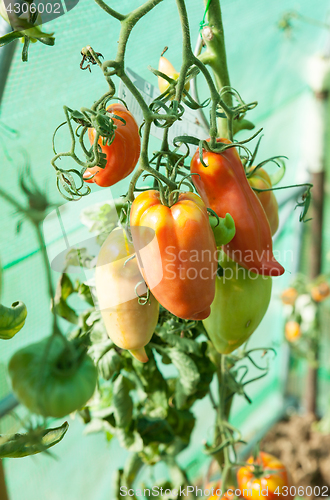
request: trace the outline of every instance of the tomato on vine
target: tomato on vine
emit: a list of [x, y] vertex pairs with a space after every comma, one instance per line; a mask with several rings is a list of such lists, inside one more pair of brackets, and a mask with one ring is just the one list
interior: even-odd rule
[[[199, 149], [195, 153], [191, 162], [191, 173], [199, 174], [191, 176], [196, 188], [206, 205], [216, 212], [219, 217], [225, 217], [227, 212], [233, 217], [236, 229], [235, 237], [223, 248], [229, 257], [242, 266], [256, 273], [271, 276], [278, 276], [284, 273], [284, 268], [276, 260], [273, 255], [272, 246], [271, 230], [264, 210], [258, 198], [253, 191], [246, 177], [244, 169], [237, 150], [233, 147], [220, 153], [215, 153], [203, 150], [203, 161], [207, 166], [205, 167], [200, 160]], [[217, 138], [217, 142], [230, 144], [230, 140]]]
[[323, 302], [330, 294], [330, 288], [327, 282], [322, 282], [317, 285], [313, 286], [311, 289], [311, 295], [312, 299], [316, 302]]
[[[123, 119], [125, 123], [121, 120], [117, 118], [113, 118], [114, 124], [116, 125], [115, 136], [110, 145], [104, 143], [104, 138], [100, 137], [98, 143], [102, 151], [106, 156], [106, 163], [105, 167], [95, 166], [87, 169], [83, 176], [85, 181], [90, 183], [94, 182], [100, 186], [104, 187], [108, 187], [113, 185], [125, 178], [133, 171], [138, 161], [140, 153], [140, 138], [138, 126], [133, 116], [122, 103], [115, 103], [108, 106], [107, 111], [116, 115]], [[95, 129], [88, 129], [89, 142], [93, 145], [95, 137]], [[88, 178], [93, 175], [91, 179]]]
[[[271, 191], [263, 191], [255, 192], [263, 207], [265, 211], [271, 230], [272, 236], [275, 234], [278, 228], [279, 224], [278, 205], [274, 192], [270, 190]], [[262, 168], [258, 168], [255, 172], [253, 167], [251, 175], [248, 178], [249, 183], [252, 188], [263, 189], [272, 189], [272, 184], [269, 174]]]
[[301, 336], [301, 329], [300, 325], [297, 321], [293, 320], [289, 320], [285, 325], [285, 336], [289, 343], [290, 342], [294, 342], [300, 338]]
[[203, 322], [205, 328], [216, 350], [222, 354], [229, 354], [245, 342], [257, 328], [264, 316], [268, 308], [271, 296], [272, 282], [272, 278], [252, 273], [243, 268], [233, 261], [222, 251], [219, 254], [220, 272], [216, 280], [216, 288], [215, 297], [211, 307], [211, 314]]
[[293, 287], [289, 287], [283, 291], [281, 295], [281, 299], [284, 305], [285, 304], [290, 305], [294, 305], [298, 296], [298, 291]]
[[191, 192], [178, 194], [178, 200], [169, 207], [161, 203], [159, 191], [149, 190], [140, 194], [133, 202], [130, 215], [130, 222], [134, 247], [138, 255], [138, 261], [141, 272], [151, 291], [160, 304], [173, 314], [184, 319], [205, 319], [210, 313], [210, 306], [213, 300], [215, 291], [215, 279], [217, 267], [217, 254], [214, 236], [209, 222], [207, 210], [203, 202], [199, 196]]
[[120, 348], [129, 350], [134, 357], [143, 362], [149, 361], [144, 348], [149, 342], [153, 334], [158, 321], [159, 304], [150, 292], [146, 295], [147, 290], [142, 276], [139, 270], [133, 245], [128, 239], [126, 232], [121, 228], [116, 228], [109, 235], [103, 244], [98, 256], [95, 275], [97, 296], [103, 320], [108, 334], [112, 341]]
[[[162, 55], [159, 61], [158, 70], [174, 80], [178, 79], [180, 74], [176, 71], [174, 67], [170, 61]], [[160, 92], [163, 93], [169, 88], [169, 82], [162, 77], [158, 75], [158, 84]], [[189, 81], [185, 86], [185, 90], [189, 91], [190, 86]]]
[[97, 370], [91, 358], [82, 350], [58, 334], [27, 346], [16, 352], [11, 359], [8, 367], [13, 391], [19, 401], [23, 404], [32, 412], [48, 417], [60, 418], [82, 408], [92, 396], [96, 387], [97, 375]]
[[245, 499], [260, 500], [260, 498], [266, 498], [270, 500], [282, 499], [293, 500], [294, 496], [290, 492], [291, 480], [288, 471], [282, 462], [270, 454], [264, 452], [260, 452], [255, 460], [252, 455], [247, 461], [247, 465], [238, 469], [237, 476], [238, 486]]

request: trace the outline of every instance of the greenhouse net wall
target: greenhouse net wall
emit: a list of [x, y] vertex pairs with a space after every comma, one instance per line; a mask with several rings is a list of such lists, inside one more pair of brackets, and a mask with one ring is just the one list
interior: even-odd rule
[[[118, 22], [110, 18], [92, 1], [82, 0], [73, 10], [51, 23], [46, 29], [55, 31], [56, 43], [52, 48], [38, 43], [30, 47], [29, 63], [21, 63], [21, 46], [17, 44], [0, 108], [0, 165], [3, 186], [19, 200], [24, 200], [19, 185], [19, 177], [28, 156], [34, 178], [54, 203], [66, 204], [56, 191], [55, 173], [51, 166], [53, 130], [64, 120], [63, 104], [75, 109], [90, 106], [105, 90], [105, 81], [98, 67], [92, 67], [92, 72], [80, 70], [81, 48], [89, 44], [107, 58], [113, 58], [117, 47]], [[307, 18], [325, 21], [329, 4], [327, 0], [307, 1], [222, 0], [222, 5], [228, 62], [232, 86], [238, 90], [246, 102], [257, 100], [258, 105], [249, 116], [257, 128], [264, 127], [258, 158], [280, 155], [288, 156], [286, 177], [281, 185], [303, 182], [308, 178], [303, 143], [309, 132], [306, 112], [313, 96], [308, 83], [308, 62], [310, 57], [324, 49], [329, 37], [327, 29], [296, 19], [290, 35], [279, 29], [278, 23], [286, 11], [295, 10]], [[122, 465], [127, 454], [114, 439], [108, 444], [103, 434], [83, 436], [83, 425], [77, 418], [71, 422], [66, 438], [53, 450], [58, 460], [44, 454], [35, 457], [3, 462], [11, 500], [25, 499], [70, 500], [100, 500], [111, 498], [113, 472]], [[265, 345], [276, 347], [278, 355], [272, 362], [268, 376], [256, 383], [248, 393], [254, 405], [236, 396], [233, 412], [232, 422], [243, 427], [243, 437], [247, 438], [278, 415], [271, 415], [269, 408], [276, 408], [280, 414], [284, 401], [288, 353], [283, 341], [283, 318], [279, 294], [287, 286], [299, 263], [301, 229], [294, 200], [282, 205], [288, 194], [279, 190], [276, 195], [281, 207], [279, 220], [287, 222], [274, 243], [287, 273], [274, 281], [272, 305], [251, 341], [251, 347]], [[49, 302], [39, 246], [31, 226], [25, 221], [17, 234], [16, 228], [19, 218], [12, 207], [0, 198], [1, 216], [0, 252], [4, 275], [2, 302], [8, 304], [18, 299], [24, 301], [29, 311], [25, 328], [10, 342], [1, 341], [0, 368], [0, 399], [10, 392], [6, 368], [11, 356], [18, 348], [49, 335], [50, 325]], [[152, 85], [157, 85], [156, 77], [147, 69], [148, 65], [157, 67], [160, 54], [166, 45], [173, 65], [179, 69], [181, 62], [181, 33], [174, 0], [165, 0], [138, 24], [132, 34], [127, 55], [127, 67]], [[213, 431], [209, 401], [205, 398], [193, 407], [198, 420], [193, 434], [191, 447], [180, 455], [180, 461], [187, 466], [192, 475], [202, 473], [209, 460], [202, 453], [202, 443]], [[76, 242], [85, 237], [79, 217], [81, 206], [78, 202], [74, 208], [70, 207], [67, 231], [71, 241]], [[203, 1], [187, 1], [193, 42], [197, 39], [204, 10]], [[61, 247], [63, 236], [56, 223], [48, 239], [49, 251], [54, 254]], [[21, 425], [10, 416], [1, 420], [1, 432], [17, 431]], [[129, 178], [110, 188], [109, 196], [115, 198], [126, 192]], [[108, 198], [98, 187], [93, 187], [93, 194], [87, 203], [92, 204]], [[119, 9], [124, 12], [138, 6], [141, 0], [121, 0]], [[153, 138], [150, 150], [158, 146], [158, 138]], [[59, 148], [65, 139], [59, 134]], [[55, 284], [59, 276], [54, 271], [53, 278]], [[201, 83], [200, 97], [206, 91]]]

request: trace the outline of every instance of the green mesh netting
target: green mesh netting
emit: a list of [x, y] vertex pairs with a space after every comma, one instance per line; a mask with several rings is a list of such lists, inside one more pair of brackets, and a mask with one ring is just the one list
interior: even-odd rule
[[[63, 120], [63, 104], [73, 108], [88, 107], [106, 90], [106, 83], [98, 68], [93, 66], [91, 73], [79, 69], [82, 47], [89, 45], [109, 59], [115, 55], [119, 23], [108, 17], [93, 1], [81, 0], [77, 7], [45, 28], [55, 31], [56, 47], [48, 47], [38, 44], [30, 46], [29, 63], [21, 63], [21, 46], [18, 42], [0, 109], [0, 167], [3, 185], [20, 200], [22, 196], [18, 188], [18, 174], [24, 163], [21, 147], [29, 154], [32, 171], [40, 186], [46, 189], [52, 201], [63, 203], [55, 188], [55, 175], [50, 163], [52, 152], [51, 139], [53, 131]], [[222, 0], [222, 8], [231, 83], [247, 102], [258, 99], [259, 105], [248, 117], [259, 127], [265, 127], [258, 159], [281, 154], [288, 156], [286, 185], [301, 180], [305, 167], [301, 139], [309, 128], [305, 110], [312, 98], [307, 82], [307, 62], [309, 57], [323, 48], [328, 36], [327, 30], [300, 20], [293, 20], [294, 27], [290, 37], [278, 29], [277, 23], [285, 11], [295, 9], [305, 16], [324, 22], [329, 3], [325, 0], [315, 2], [290, 0]], [[102, 434], [82, 437], [83, 425], [76, 420], [70, 422], [70, 428], [64, 440], [53, 450], [59, 461], [46, 456], [4, 461], [11, 500], [41, 500], [105, 500], [111, 497], [113, 470], [123, 465], [126, 454], [114, 439], [109, 445]], [[1, 216], [0, 254], [5, 271], [2, 301], [9, 304], [18, 299], [27, 303], [28, 315], [25, 328], [10, 342], [1, 341], [0, 397], [8, 394], [9, 388], [4, 367], [12, 353], [19, 347], [39, 339], [49, 333], [50, 316], [45, 279], [37, 242], [29, 223], [24, 223], [18, 235], [15, 230], [18, 219], [13, 209], [0, 198]], [[157, 80], [147, 69], [148, 64], [157, 68], [159, 56], [165, 45], [169, 46], [168, 56], [176, 68], [180, 68], [181, 33], [174, 0], [165, 0], [137, 25], [132, 34], [127, 55], [127, 66], [155, 85]], [[274, 245], [281, 254], [280, 260], [288, 271], [284, 276], [274, 280], [273, 299], [270, 309], [250, 344], [281, 346], [283, 322], [279, 294], [296, 270], [299, 257], [299, 224], [297, 211], [290, 215], [285, 229]], [[285, 347], [279, 347], [277, 356], [267, 377], [254, 385], [249, 394], [255, 405], [250, 407], [244, 399], [235, 398], [233, 422], [243, 426], [247, 436], [264, 421], [270, 418], [269, 405], [280, 408], [283, 400], [287, 355]], [[197, 474], [205, 464], [201, 443], [212, 431], [209, 402], [204, 400], [196, 404], [195, 411], [200, 418], [193, 434], [191, 449], [181, 454], [183, 463], [191, 465], [191, 472]], [[204, 10], [202, 0], [187, 0], [193, 44], [197, 37]], [[110, 3], [124, 13], [138, 6], [143, 0], [123, 0]], [[78, 207], [70, 225], [71, 234], [79, 238]], [[111, 190], [113, 198], [125, 192], [128, 182], [127, 178]], [[11, 419], [0, 422], [2, 432], [15, 427]], [[54, 229], [53, 244], [55, 249], [61, 234]], [[284, 206], [280, 216], [285, 219], [289, 211]], [[68, 146], [61, 132], [58, 139]], [[288, 195], [280, 190], [278, 200]], [[151, 143], [151, 149], [157, 145], [155, 138]], [[205, 91], [202, 85], [201, 97]]]

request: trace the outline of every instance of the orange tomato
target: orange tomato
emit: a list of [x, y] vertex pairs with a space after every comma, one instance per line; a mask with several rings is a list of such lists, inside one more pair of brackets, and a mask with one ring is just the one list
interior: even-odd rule
[[281, 299], [284, 304], [290, 305], [294, 305], [295, 302], [298, 296], [298, 294], [297, 290], [293, 287], [289, 287], [289, 288], [283, 291], [281, 295]]
[[311, 290], [311, 295], [312, 299], [316, 302], [321, 302], [327, 298], [330, 294], [330, 288], [328, 284], [329, 283], [324, 282], [317, 285], [319, 286], [314, 286]]
[[291, 482], [290, 477], [283, 463], [275, 457], [265, 452], [260, 452], [256, 460], [251, 456], [248, 460], [246, 466], [239, 469], [237, 475], [238, 486], [241, 491], [242, 496], [248, 500], [259, 500], [264, 497], [270, 500], [282, 499], [293, 500], [294, 496], [290, 494], [290, 490]]
[[[177, 72], [172, 64], [168, 59], [163, 56], [161, 56], [159, 61], [158, 70], [165, 74], [169, 77], [175, 80], [177, 80], [178, 79], [180, 74]], [[163, 78], [159, 76], [158, 77], [158, 84], [160, 92], [163, 93], [168, 89], [169, 85], [170, 85], [168, 81]], [[190, 86], [189, 82], [185, 84], [185, 88], [188, 92], [190, 87]]]
[[291, 320], [286, 323], [285, 328], [285, 335], [286, 339], [290, 342], [294, 342], [300, 338], [301, 336], [301, 329], [299, 323]]
[[205, 319], [210, 313], [210, 306], [215, 296], [215, 281], [217, 269], [217, 252], [214, 236], [208, 218], [207, 210], [202, 200], [197, 194], [189, 192], [180, 194], [177, 202], [170, 207], [161, 204], [159, 191], [149, 190], [140, 194], [133, 202], [130, 215], [130, 223], [134, 247], [137, 253], [140, 270], [153, 295], [160, 304], [176, 316], [185, 319]]
[[[229, 258], [255, 273], [270, 276], [278, 276], [284, 273], [284, 267], [276, 261], [272, 251], [272, 237], [269, 222], [260, 201], [252, 189], [246, 177], [245, 171], [237, 150], [233, 147], [221, 153], [214, 153], [203, 150], [203, 160], [207, 167], [201, 163], [199, 149], [194, 155], [191, 162], [191, 173], [198, 174], [192, 176], [192, 181], [207, 207], [215, 211], [219, 217], [225, 217], [227, 212], [234, 218], [236, 232], [234, 237], [228, 244], [223, 247]], [[216, 140], [226, 144], [231, 143], [226, 138]]]
[[[271, 230], [273, 236], [276, 232], [279, 225], [278, 204], [275, 196], [273, 191], [255, 192], [255, 193], [259, 199], [263, 207], [267, 217]], [[255, 173], [248, 178], [249, 183], [252, 188], [263, 189], [268, 189], [272, 187], [271, 180], [267, 172], [263, 168], [259, 168]]]
[[209, 490], [211, 495], [206, 498], [209, 500], [233, 500], [234, 496], [235, 488], [234, 486], [230, 486], [224, 494], [222, 494], [222, 485], [221, 480], [217, 481], [213, 481], [213, 482], [207, 484], [204, 490]]
[[[89, 183], [95, 183], [103, 187], [108, 187], [113, 185], [125, 178], [133, 171], [138, 161], [140, 153], [140, 139], [138, 126], [132, 114], [126, 108], [122, 103], [113, 103], [107, 109], [107, 111], [121, 117], [125, 120], [125, 124], [117, 118], [112, 118], [117, 127], [115, 131], [115, 137], [113, 141], [110, 145], [102, 145], [103, 137], [99, 138], [98, 142], [103, 153], [106, 154], [107, 160], [105, 167], [95, 166], [86, 170], [83, 176], [85, 181]], [[89, 142], [93, 145], [95, 136], [95, 129], [88, 129]], [[93, 178], [89, 180], [85, 178], [95, 174]]]

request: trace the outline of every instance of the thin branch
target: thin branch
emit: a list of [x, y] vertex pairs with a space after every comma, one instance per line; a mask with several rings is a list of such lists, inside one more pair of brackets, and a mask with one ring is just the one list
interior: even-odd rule
[[125, 20], [127, 16], [119, 13], [110, 7], [102, 0], [95, 0], [95, 1], [106, 13], [110, 15], [114, 18], [120, 21], [121, 21]]
[[0, 188], [0, 196], [7, 200], [8, 202], [17, 208], [19, 212], [23, 213], [26, 215], [28, 215], [28, 210], [26, 209], [21, 205], [9, 194], [5, 191]]
[[134, 10], [129, 14], [125, 18], [122, 22], [122, 26], [119, 39], [116, 60], [123, 67], [123, 62], [125, 54], [126, 48], [127, 43], [130, 35], [133, 28], [139, 20], [156, 6], [163, 0], [149, 0], [141, 6]]

